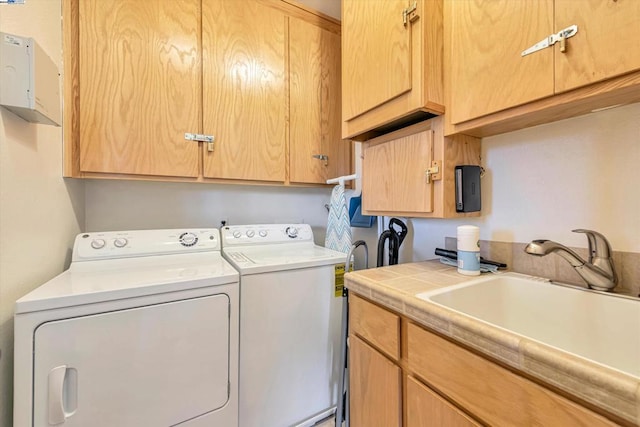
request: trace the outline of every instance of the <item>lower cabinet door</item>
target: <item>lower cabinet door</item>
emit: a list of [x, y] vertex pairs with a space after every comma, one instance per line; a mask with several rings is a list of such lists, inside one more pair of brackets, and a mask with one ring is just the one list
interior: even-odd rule
[[442, 426], [455, 427], [467, 427], [480, 425], [457, 408], [441, 397], [436, 393], [410, 376], [407, 376], [406, 389], [407, 414], [406, 421], [406, 427], [438, 427]]
[[349, 363], [350, 369], [350, 387], [349, 391], [350, 403], [350, 425], [354, 427], [401, 427], [401, 371], [399, 367], [373, 348], [357, 337], [352, 335], [349, 337], [350, 343]]

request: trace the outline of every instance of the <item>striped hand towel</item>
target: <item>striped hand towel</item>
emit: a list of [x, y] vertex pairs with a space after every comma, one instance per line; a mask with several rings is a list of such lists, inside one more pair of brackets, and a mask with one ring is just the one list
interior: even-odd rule
[[341, 185], [336, 185], [332, 191], [328, 219], [325, 243], [325, 247], [347, 254], [350, 251], [352, 243], [352, 236], [349, 215], [344, 192], [344, 187]]

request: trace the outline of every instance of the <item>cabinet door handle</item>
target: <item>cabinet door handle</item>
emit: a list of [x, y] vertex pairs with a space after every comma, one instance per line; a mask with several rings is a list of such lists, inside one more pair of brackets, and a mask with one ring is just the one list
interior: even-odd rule
[[560, 51], [564, 53], [566, 50], [566, 39], [574, 36], [578, 31], [578, 25], [573, 25], [566, 28], [555, 34], [550, 35], [544, 39], [523, 51], [522, 50], [521, 56], [525, 56], [551, 46], [560, 41]]
[[329, 158], [327, 155], [321, 154], [316, 154], [311, 157], [319, 160], [323, 160], [325, 166], [328, 166], [328, 162]]
[[207, 143], [207, 152], [214, 152], [214, 146], [215, 136], [211, 135], [201, 134], [189, 133], [185, 133], [184, 139], [186, 140], [199, 142], [203, 142]]

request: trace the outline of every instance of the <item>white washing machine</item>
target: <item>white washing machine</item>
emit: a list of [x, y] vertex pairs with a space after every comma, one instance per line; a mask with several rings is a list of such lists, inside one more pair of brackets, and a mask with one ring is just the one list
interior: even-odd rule
[[340, 281], [343, 274], [346, 254], [315, 245], [311, 226], [302, 224], [264, 225], [230, 226], [222, 228], [223, 255], [240, 273], [240, 370], [239, 425], [243, 427], [266, 427], [309, 426], [333, 413], [337, 404], [338, 390], [342, 293], [335, 288], [337, 275]]
[[238, 273], [221, 257], [219, 231], [215, 229], [192, 229], [188, 230], [159, 230], [88, 233], [76, 236], [71, 268], [15, 302], [14, 427], [79, 426], [85, 427], [196, 426], [220, 427], [237, 426], [238, 360]]

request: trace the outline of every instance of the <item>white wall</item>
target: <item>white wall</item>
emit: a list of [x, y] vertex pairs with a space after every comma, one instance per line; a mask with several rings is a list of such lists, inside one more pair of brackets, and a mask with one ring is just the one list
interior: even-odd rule
[[[313, 227], [315, 240], [320, 244], [324, 243], [327, 219], [327, 211], [324, 205], [329, 203], [331, 188], [308, 188], [206, 184], [184, 183], [164, 183], [124, 181], [95, 181], [86, 182], [86, 231], [198, 227], [219, 227], [224, 219], [228, 224], [285, 223], [293, 222], [308, 223]], [[375, 229], [355, 229], [354, 238], [365, 238], [367, 233], [375, 239]]]
[[335, 18], [339, 20], [341, 19], [341, 4], [340, 0], [297, 0], [301, 3], [309, 7], [319, 11], [327, 15]]
[[[20, 297], [65, 269], [69, 260], [69, 251], [74, 237], [80, 230], [84, 222], [84, 198], [83, 183], [62, 180], [62, 128], [28, 123], [0, 107], [0, 365], [0, 426], [11, 426], [13, 359], [13, 303]], [[29, 0], [23, 5], [0, 5], [0, 31], [26, 36], [33, 37], [61, 68], [61, 51], [60, 0]]]

